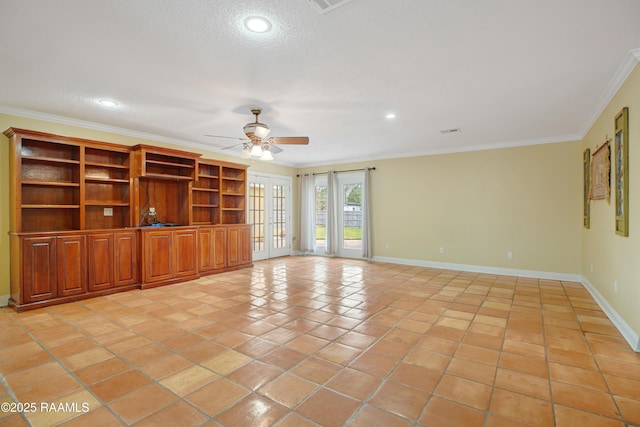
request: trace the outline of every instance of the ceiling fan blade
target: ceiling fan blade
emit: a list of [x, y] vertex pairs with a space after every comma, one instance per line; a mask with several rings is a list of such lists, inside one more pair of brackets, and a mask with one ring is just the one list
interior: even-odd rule
[[206, 134], [203, 136], [217, 138], [231, 139], [245, 141], [248, 139], [246, 138], [234, 137], [226, 136], [214, 135]]
[[226, 147], [220, 149], [222, 150], [226, 150], [235, 148], [244, 145], [241, 143], [240, 144], [236, 144]]
[[276, 154], [280, 153], [284, 151], [282, 148], [275, 146], [277, 145], [269, 144], [269, 151], [270, 151], [274, 154]]
[[273, 144], [296, 144], [305, 145], [309, 144], [309, 137], [272, 137], [269, 141]]

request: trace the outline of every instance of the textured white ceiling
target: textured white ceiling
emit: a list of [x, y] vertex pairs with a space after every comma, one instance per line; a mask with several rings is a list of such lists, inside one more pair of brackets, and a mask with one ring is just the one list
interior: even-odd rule
[[[225, 147], [234, 141], [206, 138], [204, 133], [242, 137], [242, 126], [253, 119], [249, 110], [255, 106], [264, 108], [261, 120], [272, 128], [271, 136], [310, 136], [310, 146], [286, 146], [276, 159], [282, 163], [299, 166], [578, 139], [588, 130], [620, 73], [621, 64], [635, 64], [640, 57], [640, 0], [354, 0], [323, 14], [308, 0], [0, 0], [3, 23], [0, 50], [4, 63], [0, 71], [0, 104], [4, 111], [25, 110], [81, 120], [159, 136], [193, 146]], [[269, 18], [273, 27], [268, 34], [253, 34], [242, 27], [245, 17], [259, 15]], [[116, 99], [120, 107], [110, 110], [96, 104], [96, 99]], [[460, 127], [462, 132], [444, 135], [439, 130]], [[396, 120], [384, 119], [388, 112], [396, 112]]]

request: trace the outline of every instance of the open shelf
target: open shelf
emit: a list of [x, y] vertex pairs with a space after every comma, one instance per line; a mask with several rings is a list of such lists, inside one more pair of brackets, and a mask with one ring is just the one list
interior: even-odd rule
[[182, 180], [187, 181], [192, 181], [193, 179], [189, 176], [165, 173], [150, 173], [148, 172], [144, 175], [149, 178], [168, 179]]
[[219, 193], [219, 191], [218, 189], [208, 188], [194, 188], [196, 187], [192, 188], [192, 191], [197, 192], [208, 192]]
[[20, 154], [23, 160], [28, 159], [44, 161], [67, 163], [80, 163], [80, 149], [78, 145], [42, 140], [27, 138], [23, 138], [21, 142]]
[[105, 163], [93, 162], [85, 161], [85, 165], [88, 166], [95, 166], [103, 168], [121, 169], [125, 169], [128, 170], [130, 166], [126, 165], [113, 164]]
[[179, 163], [169, 161], [155, 160], [150, 160], [151, 159], [147, 158], [146, 162], [148, 168], [150, 165], [158, 165], [163, 167], [174, 168], [178, 168], [193, 169], [195, 166], [191, 164]]
[[242, 168], [231, 167], [227, 167], [223, 166], [221, 174], [222, 179], [228, 180], [232, 180], [245, 181], [245, 173], [246, 169]]
[[11, 129], [4, 133], [13, 139], [17, 180], [14, 188], [17, 210], [15, 231], [79, 230], [100, 228], [137, 227], [142, 213], [152, 207], [156, 209], [160, 222], [190, 225], [244, 224], [246, 203], [246, 165], [202, 158], [196, 153], [146, 145], [127, 146], [16, 129]]
[[196, 179], [198, 173], [197, 168], [197, 160], [200, 156], [198, 154], [168, 149], [164, 149], [145, 145], [138, 145], [132, 148], [136, 154], [136, 175], [159, 179], [171, 179], [193, 181]]
[[111, 178], [93, 177], [89, 177], [85, 176], [85, 182], [101, 182], [105, 183], [124, 184], [129, 184], [129, 179], [119, 179]]
[[27, 162], [50, 163], [73, 164], [80, 164], [80, 161], [76, 160], [62, 159], [50, 157], [41, 157], [27, 156], [23, 156], [22, 159], [23, 162]]
[[102, 206], [107, 207], [112, 206], [116, 207], [117, 206], [129, 206], [129, 202], [116, 201], [112, 200], [110, 201], [85, 201], [85, 206]]
[[76, 209], [80, 207], [80, 205], [75, 205], [53, 204], [23, 204], [20, 206], [24, 209]]
[[64, 187], [79, 187], [80, 185], [79, 183], [71, 182], [49, 181], [29, 180], [23, 180], [21, 185], [28, 186], [41, 186]]

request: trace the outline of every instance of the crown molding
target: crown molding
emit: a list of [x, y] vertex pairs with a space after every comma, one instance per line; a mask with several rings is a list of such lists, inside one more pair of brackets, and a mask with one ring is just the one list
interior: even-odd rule
[[547, 144], [573, 142], [579, 142], [584, 138], [580, 135], [572, 134], [559, 136], [524, 140], [481, 144], [451, 148], [444, 148], [392, 154], [387, 153], [377, 156], [362, 156], [355, 158], [348, 158], [340, 159], [338, 164], [334, 161], [319, 163], [298, 163], [294, 166], [301, 169], [305, 168], [364, 162], [398, 159], [423, 156], [427, 156], [449, 154], [511, 148]]
[[580, 139], [583, 139], [615, 95], [634, 69], [636, 65], [640, 62], [640, 48], [628, 51], [603, 93], [600, 100], [585, 123]]

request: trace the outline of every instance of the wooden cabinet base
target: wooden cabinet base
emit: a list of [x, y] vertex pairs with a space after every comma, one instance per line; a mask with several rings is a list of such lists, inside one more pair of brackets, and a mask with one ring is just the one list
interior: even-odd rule
[[[142, 259], [141, 289], [147, 289], [192, 280], [204, 276], [235, 270], [252, 266], [251, 252], [246, 250], [241, 251], [242, 256], [238, 256], [238, 246], [249, 248], [250, 229], [248, 225], [206, 225], [208, 226], [191, 227], [145, 228], [141, 229]], [[234, 236], [233, 240], [227, 237]]]
[[23, 303], [21, 304], [17, 302], [12, 298], [9, 299], [9, 307], [13, 308], [16, 312], [21, 312], [41, 308], [49, 306], [73, 302], [107, 295], [136, 289], [140, 289], [140, 285], [136, 284], [106, 290], [81, 294], [65, 297], [58, 297], [54, 299], [45, 300], [29, 303]]
[[11, 296], [8, 305], [19, 312], [137, 289], [146, 289], [194, 280], [201, 277], [253, 266], [249, 246], [249, 225], [208, 225], [191, 227], [156, 227], [40, 233], [11, 233]]

